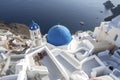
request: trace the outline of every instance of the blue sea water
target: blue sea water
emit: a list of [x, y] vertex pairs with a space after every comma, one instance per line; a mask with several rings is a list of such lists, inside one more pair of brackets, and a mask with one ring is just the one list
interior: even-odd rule
[[[72, 33], [74, 33], [79, 30], [94, 30], [94, 27], [99, 26], [101, 21], [103, 21], [105, 17], [106, 17], [112, 14], [111, 13], [110, 11], [105, 9], [103, 3], [107, 0], [0, 0], [0, 20], [3, 20], [7, 22], [12, 22], [23, 23], [29, 25], [31, 22], [33, 20], [39, 24], [41, 28], [41, 30], [43, 34], [47, 33], [49, 28], [57, 24], [65, 25], [65, 26], [69, 28]], [[112, 1], [114, 5], [120, 4], [120, 0], [110, 0]], [[82, 21], [86, 24], [84, 26], [80, 25], [81, 20]], [[100, 13], [100, 11], [103, 11], [103, 13]]]

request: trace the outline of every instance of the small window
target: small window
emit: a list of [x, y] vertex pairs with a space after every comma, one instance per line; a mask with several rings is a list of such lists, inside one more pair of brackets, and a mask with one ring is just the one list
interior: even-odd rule
[[35, 31], [34, 33], [35, 37], [37, 35]]
[[38, 39], [38, 37], [35, 37], [35, 39]]
[[116, 41], [118, 37], [118, 35], [116, 35], [114, 39], [114, 41]]

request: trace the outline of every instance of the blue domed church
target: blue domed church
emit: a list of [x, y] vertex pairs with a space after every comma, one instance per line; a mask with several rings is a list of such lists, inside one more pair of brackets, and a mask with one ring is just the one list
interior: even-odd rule
[[71, 42], [72, 38], [71, 34], [68, 28], [62, 25], [56, 25], [52, 27], [48, 32], [48, 34], [46, 38], [48, 43], [49, 43], [56, 46], [61, 46], [69, 44]]

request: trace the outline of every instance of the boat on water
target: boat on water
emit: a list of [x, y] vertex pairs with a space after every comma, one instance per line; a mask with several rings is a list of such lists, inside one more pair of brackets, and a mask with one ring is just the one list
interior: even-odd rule
[[80, 25], [84, 25], [85, 23], [82, 21], [80, 21]]
[[19, 54], [13, 55], [9, 50], [7, 53], [1, 50], [0, 59], [0, 66], [1, 70], [0, 75], [0, 80], [120, 80], [120, 16], [117, 16], [117, 17], [111, 20], [111, 21], [104, 22], [103, 21], [99, 27], [95, 27], [95, 29], [92, 33], [92, 31], [83, 31], [85, 32], [78, 31], [76, 34], [72, 35], [71, 34], [68, 28], [62, 25], [56, 25], [51, 28], [50, 29], [47, 34], [42, 37], [41, 33], [40, 32], [40, 28], [38, 24], [33, 21], [29, 28], [31, 38], [26, 42], [27, 46], [29, 46], [24, 52], [23, 54]]

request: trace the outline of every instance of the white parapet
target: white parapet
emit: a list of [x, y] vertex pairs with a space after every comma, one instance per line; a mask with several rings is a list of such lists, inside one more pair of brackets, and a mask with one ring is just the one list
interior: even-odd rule
[[48, 70], [46, 66], [34, 66], [31, 68], [31, 72], [36, 73], [38, 73], [44, 75], [48, 75], [49, 74]]
[[79, 61], [74, 58], [76, 57], [74, 57], [70, 54], [63, 52], [60, 53], [61, 57], [62, 57], [70, 64], [74, 67], [74, 68], [79, 70], [80, 69], [80, 65]]
[[28, 80], [27, 77], [26, 71], [22, 70], [24, 71], [20, 71], [18, 75], [17, 80]]
[[89, 78], [87, 74], [83, 71], [76, 71], [74, 72], [73, 72], [70, 78], [70, 80], [79, 80], [77, 79], [84, 80], [89, 80]]
[[[47, 75], [49, 73], [46, 67], [41, 64], [42, 65], [36, 65], [34, 60], [33, 57], [37, 55], [39, 55], [37, 54], [43, 51], [46, 51], [47, 56], [48, 56], [55, 65], [59, 71], [63, 78], [64, 76], [65, 80], [69, 80], [69, 77], [67, 73], [63, 67], [58, 61], [48, 48], [45, 46], [43, 47], [38, 49], [30, 53], [25, 56], [27, 67], [28, 65], [28, 69], [31, 73], [32, 72], [38, 73], [37, 72], [40, 74], [46, 74]], [[30, 73], [30, 75], [31, 75], [31, 74]]]
[[60, 72], [64, 78], [65, 80], [69, 80], [69, 77], [67, 73], [63, 67], [58, 61], [55, 57], [46, 46], [45, 48], [47, 49], [48, 53], [49, 56], [54, 63], [57, 67]]
[[85, 74], [88, 74], [89, 77], [96, 77], [103, 74], [105, 69], [106, 69], [106, 68], [102, 61], [95, 55], [88, 57], [84, 59], [80, 62], [81, 64], [81, 70], [83, 70], [87, 73]]
[[0, 77], [0, 80], [17, 80], [18, 74], [14, 74], [16, 75], [11, 75]]
[[17, 65], [16, 63], [16, 68], [15, 66], [16, 70], [15, 73], [18, 74], [19, 74], [20, 71], [26, 71], [27, 70], [27, 66], [25, 62], [25, 59], [24, 59], [20, 60], [20, 61]]
[[114, 69], [112, 73], [110, 75], [113, 79], [118, 80], [120, 80], [120, 71], [118, 69]]

